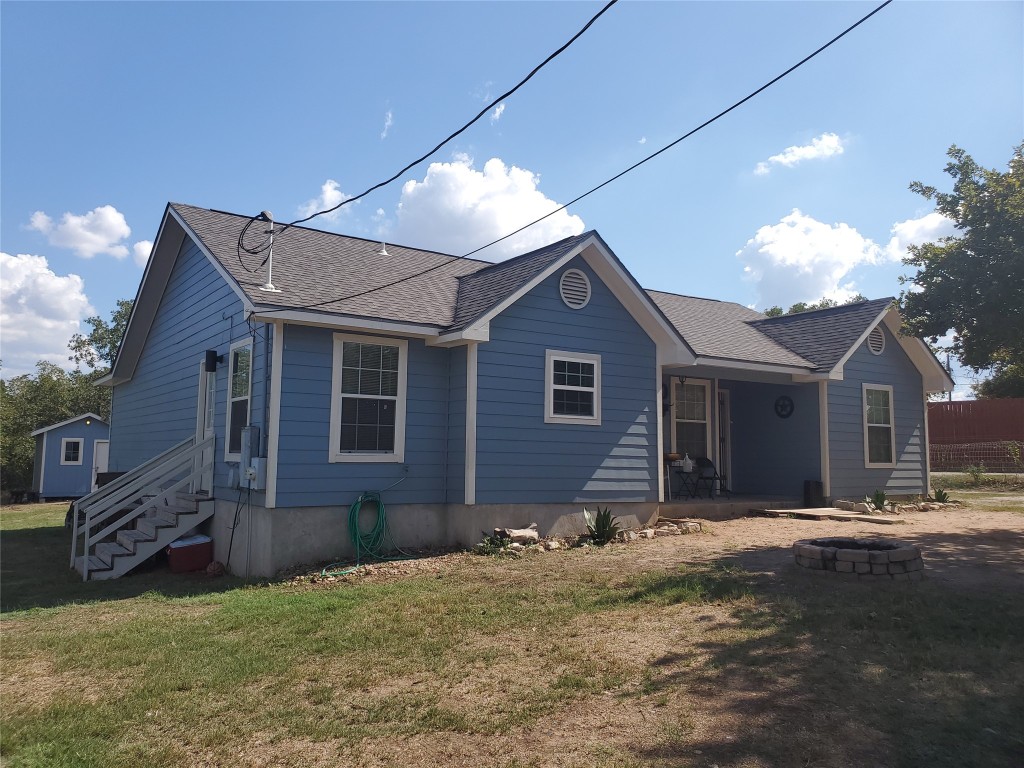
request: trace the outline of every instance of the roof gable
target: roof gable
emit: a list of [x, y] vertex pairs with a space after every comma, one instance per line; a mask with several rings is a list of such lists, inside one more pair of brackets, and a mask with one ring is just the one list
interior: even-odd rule
[[69, 425], [73, 423], [87, 419], [91, 419], [108, 427], [108, 423], [96, 414], [90, 412], [88, 413], [73, 417], [64, 421], [38, 429], [30, 433], [30, 436], [36, 436], [43, 433]]
[[858, 343], [882, 318], [885, 312], [894, 300], [890, 297], [824, 309], [814, 310], [768, 318], [761, 318], [748, 321], [750, 326], [774, 341], [813, 363], [820, 370], [831, 371], [849, 356]]

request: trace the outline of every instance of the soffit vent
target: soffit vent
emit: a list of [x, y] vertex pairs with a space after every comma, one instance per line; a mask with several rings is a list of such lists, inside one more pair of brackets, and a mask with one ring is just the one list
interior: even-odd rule
[[869, 335], [867, 342], [870, 351], [875, 355], [879, 355], [884, 351], [885, 345], [885, 336], [881, 326], [876, 326]]
[[559, 285], [560, 295], [564, 303], [572, 309], [582, 309], [588, 304], [591, 297], [591, 286], [588, 277], [578, 269], [569, 269], [562, 274]]

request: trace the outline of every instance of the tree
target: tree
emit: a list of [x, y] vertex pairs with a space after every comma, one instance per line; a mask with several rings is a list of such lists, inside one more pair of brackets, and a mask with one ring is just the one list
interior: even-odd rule
[[85, 321], [92, 329], [88, 335], [74, 334], [69, 343], [70, 355], [69, 359], [79, 365], [84, 364], [95, 369], [101, 362], [109, 368], [115, 360], [118, 348], [130, 318], [134, 302], [130, 300], [118, 300], [109, 324], [98, 316], [89, 317]]
[[947, 154], [950, 160], [944, 171], [954, 179], [953, 190], [949, 194], [915, 181], [909, 189], [936, 203], [936, 210], [953, 221], [959, 234], [935, 242], [909, 247], [904, 264], [918, 269], [915, 275], [900, 280], [911, 285], [900, 297], [906, 331], [934, 342], [950, 330], [954, 331], [952, 351], [964, 365], [977, 371], [994, 368], [994, 383], [982, 382], [975, 391], [980, 394], [1002, 391], [1015, 380], [1019, 382], [1024, 364], [1024, 143], [1015, 148], [1006, 172], [980, 167], [964, 150], [952, 145]]
[[[817, 302], [810, 303], [798, 302], [792, 305], [788, 310], [784, 311], [781, 306], [776, 305], [765, 310], [764, 314], [768, 317], [777, 317], [786, 314], [794, 314], [800, 312], [831, 308], [840, 306], [839, 302], [835, 300], [824, 297]], [[850, 304], [866, 301], [866, 297], [858, 293], [843, 303]]]

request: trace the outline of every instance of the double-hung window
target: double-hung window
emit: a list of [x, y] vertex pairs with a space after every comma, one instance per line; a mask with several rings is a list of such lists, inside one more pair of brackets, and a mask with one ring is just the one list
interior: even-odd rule
[[252, 368], [252, 342], [250, 338], [232, 345], [229, 354], [229, 369], [227, 403], [227, 438], [225, 446], [225, 461], [239, 461], [241, 457], [242, 429], [250, 424], [250, 411]]
[[893, 386], [864, 383], [862, 387], [864, 418], [864, 438], [865, 466], [869, 468], [876, 467], [895, 467], [895, 443], [893, 410]]
[[709, 424], [710, 382], [705, 380], [688, 380], [678, 381], [674, 384], [675, 437], [675, 451], [692, 459], [709, 457]]
[[82, 452], [83, 440], [79, 438], [62, 438], [61, 445], [61, 465], [81, 465], [83, 462]]
[[556, 423], [595, 425], [601, 425], [601, 359], [599, 355], [547, 350], [545, 369], [545, 422]]
[[404, 457], [406, 397], [407, 341], [335, 334], [333, 368], [329, 460], [333, 462], [355, 461], [360, 462], [402, 462]]

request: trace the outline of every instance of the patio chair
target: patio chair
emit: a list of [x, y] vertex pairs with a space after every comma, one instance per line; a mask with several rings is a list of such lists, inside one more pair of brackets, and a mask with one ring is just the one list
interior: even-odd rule
[[732, 498], [726, 483], [726, 478], [719, 474], [714, 464], [710, 459], [699, 457], [694, 460], [696, 477], [694, 493], [698, 498], [701, 494], [701, 488], [706, 488], [709, 498], [713, 499], [715, 495], [715, 488], [717, 482], [718, 492]]

